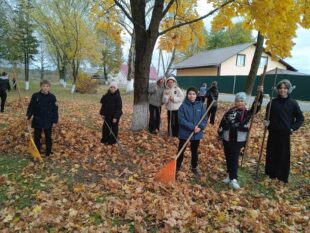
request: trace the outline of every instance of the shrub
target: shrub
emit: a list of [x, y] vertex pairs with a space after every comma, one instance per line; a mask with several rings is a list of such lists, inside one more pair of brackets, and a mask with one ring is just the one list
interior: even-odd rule
[[97, 92], [96, 87], [97, 89], [97, 81], [88, 76], [84, 73], [80, 73], [78, 76], [76, 83], [76, 92], [84, 94], [84, 93], [93, 94]]

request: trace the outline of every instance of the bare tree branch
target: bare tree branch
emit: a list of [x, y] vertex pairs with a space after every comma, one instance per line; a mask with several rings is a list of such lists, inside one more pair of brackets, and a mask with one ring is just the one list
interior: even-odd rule
[[133, 23], [134, 23], [133, 19], [130, 14], [129, 12], [128, 14], [128, 12], [118, 0], [114, 0], [115, 4], [120, 8], [129, 20]]
[[163, 13], [163, 17], [166, 15], [170, 8], [176, 0], [170, 0], [170, 2], [166, 5], [168, 6], [164, 9]]
[[235, 0], [228, 0], [228, 1], [224, 3], [220, 6], [214, 9], [207, 14], [198, 18], [196, 18], [196, 19], [181, 23], [175, 25], [159, 33], [159, 37], [160, 36], [172, 30], [182, 26], [197, 22], [213, 14], [219, 10], [232, 2], [235, 2]]

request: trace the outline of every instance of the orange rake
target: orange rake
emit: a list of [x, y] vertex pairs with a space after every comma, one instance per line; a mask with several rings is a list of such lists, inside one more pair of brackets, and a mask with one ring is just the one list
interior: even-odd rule
[[[174, 183], [176, 180], [176, 163], [178, 158], [185, 149], [187, 145], [193, 136], [194, 134], [194, 130], [187, 139], [185, 143], [179, 151], [175, 158], [157, 172], [155, 176], [155, 180], [159, 182], [166, 183]], [[214, 99], [200, 120], [197, 125], [200, 125], [201, 123], [207, 115], [213, 105], [216, 101]]]

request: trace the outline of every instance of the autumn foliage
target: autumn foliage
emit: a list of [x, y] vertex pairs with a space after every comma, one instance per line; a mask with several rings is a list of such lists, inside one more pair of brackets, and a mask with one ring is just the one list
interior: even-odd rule
[[[53, 130], [54, 146], [54, 154], [42, 164], [30, 162], [20, 173], [18, 177], [28, 182], [39, 176], [40, 185], [29, 197], [31, 202], [20, 210], [15, 204], [25, 190], [25, 185], [13, 180], [11, 176], [0, 175], [0, 187], [8, 187], [8, 200], [2, 204], [0, 214], [0, 229], [6, 232], [28, 232], [161, 232], [306, 232], [309, 226], [309, 217], [306, 212], [309, 204], [309, 185], [304, 179], [309, 178], [309, 158], [310, 116], [306, 113], [306, 123], [292, 138], [292, 169], [291, 184], [285, 185], [261, 176], [257, 182], [253, 179], [262, 131], [262, 112], [257, 118], [252, 136], [249, 153], [244, 169], [240, 169], [241, 191], [233, 191], [221, 182], [225, 175], [225, 165], [222, 145], [217, 140], [217, 129], [218, 121], [229, 106], [220, 102], [217, 121], [215, 127], [207, 126], [206, 133], [200, 147], [199, 169], [202, 175], [200, 179], [195, 179], [190, 172], [190, 155], [188, 149], [185, 154], [185, 161], [175, 184], [165, 185], [154, 181], [155, 174], [165, 165], [174, 158], [177, 152], [177, 140], [166, 137], [166, 111], [162, 115], [163, 122], [161, 135], [153, 135], [145, 131], [131, 132], [129, 128], [132, 109], [129, 101], [124, 100], [124, 115], [121, 120], [119, 138], [129, 155], [123, 154], [117, 146], [105, 146], [99, 143], [101, 133], [102, 121], [98, 114], [99, 102], [84, 98], [80, 100], [59, 100], [60, 121]], [[20, 112], [18, 103], [10, 101], [6, 113], [0, 116], [0, 124], [7, 124], [6, 128], [1, 130], [0, 139], [0, 154], [18, 155], [20, 159], [28, 157], [26, 128], [20, 114], [12, 115], [11, 111]]]
[[93, 94], [97, 92], [96, 88], [97, 86], [97, 81], [88, 76], [87, 74], [83, 73], [79, 73], [76, 84], [76, 91], [79, 93], [85, 94], [86, 93]]

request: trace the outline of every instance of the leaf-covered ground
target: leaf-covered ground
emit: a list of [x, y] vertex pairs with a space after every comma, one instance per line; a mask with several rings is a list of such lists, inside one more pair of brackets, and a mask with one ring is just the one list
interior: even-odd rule
[[[176, 184], [164, 185], [153, 181], [155, 173], [176, 155], [178, 141], [167, 137], [165, 110], [162, 115], [163, 123], [160, 135], [152, 135], [146, 131], [135, 133], [130, 131], [130, 122], [132, 97], [123, 95], [124, 114], [121, 120], [119, 138], [128, 155], [117, 146], [107, 146], [99, 143], [101, 132], [102, 121], [98, 115], [100, 94], [93, 95], [65, 94], [69, 91], [54, 88], [59, 100], [60, 112], [60, 122], [53, 130], [54, 146], [54, 156], [44, 159], [44, 163], [40, 164], [32, 161], [27, 152], [26, 128], [16, 94], [11, 94], [5, 114], [0, 114], [0, 232], [305, 232], [309, 231], [310, 183], [310, 156], [310, 115], [306, 114], [306, 123], [292, 138], [292, 157], [290, 183], [286, 185], [277, 181], [271, 181], [263, 175], [263, 165], [258, 180], [254, 179], [255, 167], [262, 136], [262, 112], [254, 126], [249, 154], [245, 159], [245, 165], [239, 170], [240, 182], [242, 187], [241, 191], [234, 191], [221, 182], [225, 175], [225, 163], [222, 146], [216, 139], [217, 123], [229, 105], [224, 103], [220, 104], [215, 127], [208, 126], [200, 147], [199, 168], [202, 176], [198, 179], [193, 177], [189, 168], [190, 154], [188, 150]], [[29, 97], [31, 93], [23, 93]]]

